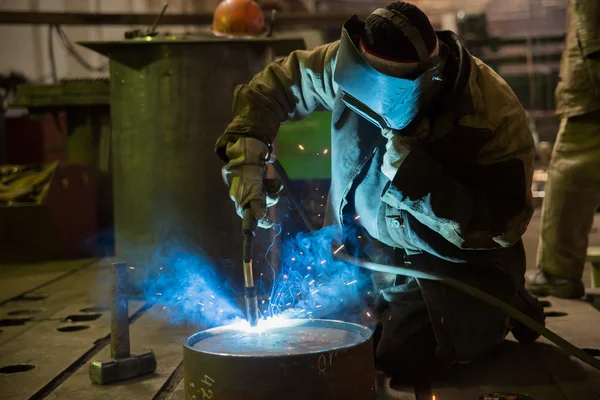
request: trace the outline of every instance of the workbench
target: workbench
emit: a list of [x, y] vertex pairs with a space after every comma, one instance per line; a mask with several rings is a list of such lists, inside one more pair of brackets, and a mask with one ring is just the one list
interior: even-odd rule
[[[110, 359], [110, 314], [109, 310], [110, 274], [106, 260], [78, 260], [32, 265], [0, 266], [0, 351], [0, 400], [51, 399], [106, 400], [139, 399], [184, 400], [182, 346], [184, 338], [203, 328], [199, 326], [176, 326], [170, 323], [161, 305], [132, 300], [129, 307], [130, 319], [131, 351], [135, 353], [151, 349], [156, 353], [158, 367], [155, 373], [128, 381], [104, 386], [91, 385], [88, 375], [88, 365], [91, 359]], [[532, 345], [520, 345], [510, 336], [497, 355], [482, 361], [460, 366], [450, 373], [443, 382], [430, 382], [414, 387], [390, 387], [389, 379], [378, 376], [378, 400], [422, 400], [477, 400], [481, 394], [497, 391], [526, 393], [535, 400], [598, 400], [600, 396], [600, 373], [569, 356], [542, 338]], [[567, 300], [547, 297], [548, 327], [579, 347], [600, 350], [600, 313], [586, 300]], [[534, 260], [539, 224], [536, 216], [525, 239], [530, 268]], [[599, 232], [593, 231], [591, 245], [598, 245]], [[589, 287], [589, 264], [584, 275]]]
[[[0, 316], [2, 323], [0, 335], [0, 399], [12, 400], [31, 399], [175, 399], [183, 399], [182, 343], [185, 338], [202, 327], [174, 326], [169, 323], [162, 306], [136, 301], [130, 301], [130, 323], [132, 352], [153, 349], [159, 362], [156, 373], [129, 381], [103, 386], [91, 385], [88, 375], [88, 364], [91, 359], [109, 359], [110, 316], [108, 311], [109, 273], [105, 262], [94, 260], [81, 260], [42, 266], [25, 268], [28, 279], [4, 272], [0, 281]], [[531, 346], [521, 346], [510, 337], [497, 355], [480, 362], [460, 366], [442, 382], [434, 382], [416, 387], [389, 387], [389, 380], [379, 377], [379, 399], [431, 399], [456, 400], [476, 399], [483, 393], [501, 391], [525, 393], [538, 400], [597, 400], [600, 393], [600, 373], [570, 357], [543, 339]], [[587, 302], [545, 298], [549, 304], [547, 326], [580, 347], [600, 349], [600, 313]]]

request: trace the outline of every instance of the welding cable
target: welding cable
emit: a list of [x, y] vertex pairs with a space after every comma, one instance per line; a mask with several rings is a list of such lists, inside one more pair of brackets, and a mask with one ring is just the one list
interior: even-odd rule
[[82, 67], [91, 72], [103, 72], [107, 70], [109, 65], [108, 63], [99, 66], [95, 66], [88, 63], [85, 59], [76, 49], [64, 30], [60, 25], [54, 25], [54, 29], [55, 29], [62, 44], [68, 55], [77, 61]]
[[490, 305], [502, 311], [511, 317], [517, 320], [555, 344], [571, 355], [586, 363], [596, 369], [600, 370], [600, 360], [588, 354], [584, 351], [577, 347], [520, 311], [516, 308], [497, 298], [473, 286], [467, 284], [459, 280], [451, 278], [438, 274], [405, 267], [380, 264], [352, 257], [340, 251], [339, 253], [334, 255], [337, 259], [371, 271], [400, 275], [409, 276], [419, 279], [423, 279], [437, 281], [444, 285], [458, 290]]
[[[414, 277], [415, 278], [436, 281], [446, 286], [453, 288], [482, 301], [502, 311], [512, 318], [522, 323], [559, 347], [569, 354], [575, 357], [596, 369], [600, 371], [600, 361], [558, 335], [509, 304], [475, 287], [458, 280], [443, 275], [411, 268], [404, 266], [396, 266], [381, 264], [352, 257], [341, 251], [337, 253], [334, 253], [334, 257], [340, 260], [371, 271]], [[297, 210], [305, 221], [308, 217], [306, 212], [299, 202], [290, 198], [293, 204], [297, 204]], [[291, 182], [288, 176], [279, 174], [286, 188]], [[278, 171], [283, 169], [278, 160], [273, 163], [278, 164], [275, 169]], [[288, 196], [294, 197], [290, 190], [287, 191]], [[316, 229], [307, 227], [312, 233]]]

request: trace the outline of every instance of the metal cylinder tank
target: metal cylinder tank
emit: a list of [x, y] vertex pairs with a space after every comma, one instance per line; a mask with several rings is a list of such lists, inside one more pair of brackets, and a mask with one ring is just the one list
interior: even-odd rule
[[212, 398], [226, 400], [296, 400], [317, 399], [340, 400], [367, 400], [375, 398], [375, 381], [372, 331], [362, 325], [330, 320], [288, 320], [277, 327], [261, 330], [261, 324], [256, 328], [246, 328], [235, 325], [209, 329], [191, 336], [184, 342], [184, 380], [186, 399]]
[[177, 247], [195, 254], [201, 253], [225, 270], [235, 265], [238, 272], [241, 253], [241, 222], [235, 212], [220, 174], [222, 164], [214, 152], [214, 143], [232, 119], [232, 103], [235, 86], [248, 81], [265, 66], [269, 49], [287, 44], [298, 45], [298, 41], [270, 38], [241, 40], [216, 38], [179, 40], [165, 37], [109, 42], [85, 42], [79, 43], [110, 57], [110, 100], [112, 127], [112, 146], [116, 257], [137, 267], [131, 271], [134, 284], [150, 278], [158, 262], [164, 262], [163, 251], [167, 245], [170, 252]]

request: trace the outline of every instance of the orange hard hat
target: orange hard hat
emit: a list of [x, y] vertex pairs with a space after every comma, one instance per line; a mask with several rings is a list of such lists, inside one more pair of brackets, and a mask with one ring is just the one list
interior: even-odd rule
[[218, 36], [244, 36], [261, 35], [266, 31], [264, 14], [259, 5], [254, 0], [223, 0], [216, 9], [213, 17], [212, 32]]

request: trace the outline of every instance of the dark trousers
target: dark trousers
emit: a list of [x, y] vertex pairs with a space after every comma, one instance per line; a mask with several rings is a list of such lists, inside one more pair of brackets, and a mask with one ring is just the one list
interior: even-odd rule
[[[486, 356], [496, 345], [501, 344], [510, 326], [516, 339], [524, 343], [532, 343], [540, 335], [516, 321], [512, 321], [502, 312], [476, 298], [433, 281], [418, 282], [414, 277], [387, 275], [381, 279], [374, 276], [373, 282], [376, 290], [386, 289], [380, 293], [376, 303], [378, 326], [374, 335], [376, 364], [387, 374], [399, 379], [410, 381], [443, 373], [455, 364]], [[423, 259], [422, 266], [434, 264], [444, 273], [475, 287], [515, 307], [539, 323], [544, 324], [543, 307], [524, 290], [521, 272], [512, 277], [502, 269], [483, 266], [457, 265], [446, 265], [440, 260]], [[520, 243], [512, 248], [501, 251], [488, 264], [524, 266], [524, 248]], [[436, 338], [432, 321], [440, 321], [435, 329], [443, 327], [440, 338]], [[423, 291], [427, 294], [427, 302], [433, 307], [429, 311], [424, 298]], [[439, 346], [441, 350], [440, 355], [436, 355]]]
[[397, 276], [396, 285], [402, 292], [402, 296], [391, 303], [386, 301], [381, 295], [377, 302], [378, 325], [374, 334], [374, 338], [376, 365], [387, 374], [397, 380], [411, 383], [439, 372], [448, 361], [436, 358], [437, 343], [424, 300], [419, 286], [415, 278]]

